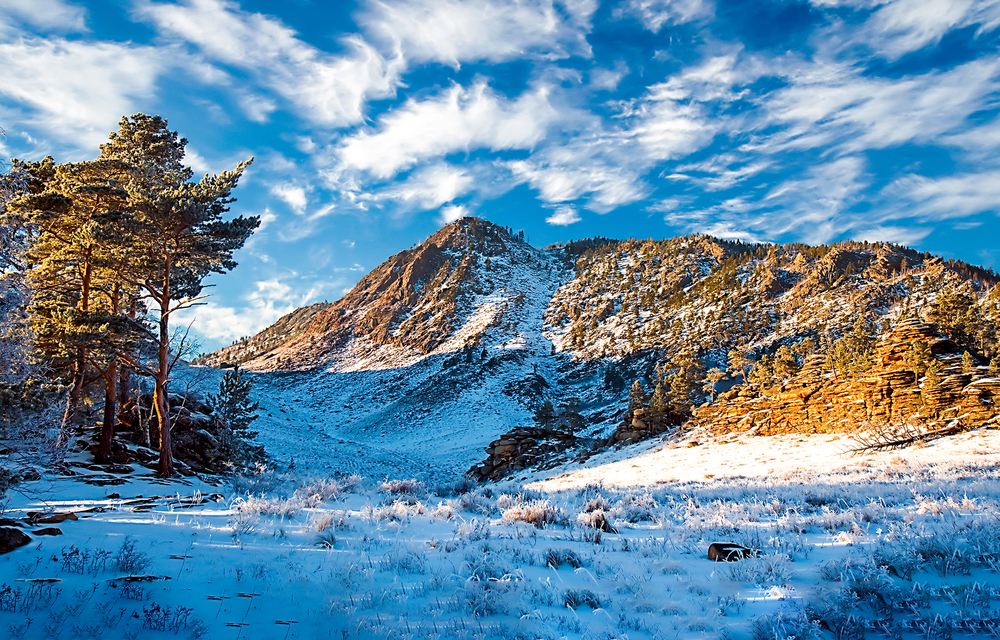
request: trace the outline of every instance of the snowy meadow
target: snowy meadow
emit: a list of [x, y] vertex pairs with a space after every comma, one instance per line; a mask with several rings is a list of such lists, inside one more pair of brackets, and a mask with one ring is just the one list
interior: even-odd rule
[[[803, 639], [1000, 637], [1000, 435], [981, 430], [914, 449], [850, 458], [839, 452], [839, 468], [813, 462], [831, 454], [829, 439], [759, 438], [753, 444], [721, 443], [649, 448], [645, 455], [622, 454], [497, 485], [476, 485], [463, 481], [439, 486], [411, 479], [368, 479], [357, 476], [310, 477], [273, 471], [224, 483], [189, 478], [169, 483], [147, 476], [110, 484], [106, 475], [80, 467], [74, 477], [44, 475], [7, 494], [3, 515], [33, 537], [31, 543], [0, 557], [0, 633], [11, 638], [217, 638], [222, 639], [347, 638], [692, 638]], [[782, 468], [749, 476], [722, 464], [766, 450], [786, 451]], [[707, 547], [716, 542], [736, 543], [753, 550], [746, 559], [727, 563], [707, 560]], [[53, 515], [71, 513], [78, 519], [52, 523]], [[627, 463], [634, 475], [611, 472]]]

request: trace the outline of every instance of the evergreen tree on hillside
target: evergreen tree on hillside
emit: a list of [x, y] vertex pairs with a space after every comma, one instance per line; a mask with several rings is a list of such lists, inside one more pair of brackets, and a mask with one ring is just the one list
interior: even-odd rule
[[220, 382], [218, 395], [209, 395], [208, 403], [214, 407], [216, 414], [231, 430], [233, 434], [232, 441], [226, 443], [233, 452], [233, 461], [236, 466], [242, 468], [264, 459], [264, 448], [251, 442], [259, 433], [248, 429], [258, 417], [259, 402], [249, 400], [252, 390], [252, 379], [243, 376], [238, 367], [226, 372]]
[[548, 427], [555, 421], [555, 412], [553, 404], [550, 399], [546, 399], [534, 413], [534, 420], [540, 427]]
[[628, 407], [630, 411], [634, 411], [636, 409], [645, 407], [648, 399], [648, 397], [644, 387], [641, 381], [637, 379], [634, 382], [630, 390]]

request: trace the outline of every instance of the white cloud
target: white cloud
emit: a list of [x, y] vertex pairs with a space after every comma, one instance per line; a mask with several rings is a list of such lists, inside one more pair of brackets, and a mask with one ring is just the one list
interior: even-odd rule
[[[297, 38], [295, 32], [276, 19], [262, 14], [241, 11], [236, 4], [222, 0], [187, 0], [183, 4], [141, 3], [138, 14], [148, 18], [162, 31], [196, 45], [209, 57], [224, 63], [256, 72], [260, 83], [275, 91], [293, 104], [304, 118], [329, 126], [344, 126], [362, 121], [366, 100], [393, 95], [402, 63], [400, 59], [386, 60], [371, 46], [358, 37], [347, 37], [343, 43], [349, 54], [342, 56], [329, 55]], [[266, 97], [244, 98], [243, 103], [249, 115], [258, 120], [267, 116], [271, 107]]]
[[774, 240], [788, 234], [811, 245], [825, 243], [845, 232], [858, 228], [870, 228], [879, 221], [871, 214], [854, 213], [849, 210], [859, 202], [870, 181], [863, 157], [848, 156], [815, 166], [800, 176], [792, 177], [774, 187], [761, 199], [750, 194], [731, 198], [715, 206], [694, 210], [675, 209], [666, 211], [665, 222], [699, 232], [733, 238]]
[[702, 103], [702, 99], [714, 99], [721, 92], [697, 70], [694, 74], [683, 75], [649, 87], [644, 97], [624, 104], [615, 128], [607, 128], [597, 119], [578, 118], [578, 123], [587, 125], [583, 131], [562, 131], [563, 137], [558, 140], [546, 140], [546, 144], [529, 158], [505, 163], [517, 180], [526, 182], [539, 191], [545, 202], [565, 202], [589, 196], [588, 207], [594, 211], [605, 212], [646, 197], [651, 190], [642, 177], [652, 168], [663, 161], [679, 159], [709, 144], [720, 127]]
[[474, 178], [463, 168], [459, 168], [444, 164], [436, 164], [418, 169], [402, 183], [384, 192], [382, 196], [395, 200], [409, 208], [416, 208], [424, 210], [436, 209], [471, 190]]
[[813, 4], [820, 6], [847, 6], [865, 10], [876, 9], [860, 27], [852, 24], [836, 23], [830, 31], [830, 42], [842, 50], [862, 48], [871, 50], [891, 60], [895, 60], [930, 45], [935, 45], [948, 33], [957, 29], [979, 24], [979, 33], [993, 31], [1000, 23], [1000, 3], [991, 0], [813, 0]]
[[546, 222], [551, 225], [560, 226], [567, 226], [582, 220], [575, 208], [569, 205], [561, 205], [557, 207], [552, 215], [546, 218]]
[[945, 72], [936, 72], [899, 79], [890, 79], [861, 76], [856, 68], [845, 64], [826, 64], [806, 65], [789, 74], [791, 85], [768, 98], [765, 105], [768, 119], [775, 124], [788, 125], [788, 129], [774, 136], [774, 143], [779, 148], [814, 148], [836, 145], [848, 152], [893, 146], [916, 141], [935, 141], [942, 136], [969, 128], [968, 116], [986, 106], [1000, 86], [1000, 63], [990, 58], [967, 63]]
[[596, 0], [565, 0], [557, 2], [550, 0], [373, 0], [360, 17], [360, 22], [371, 36], [393, 50], [400, 50], [407, 59], [419, 62], [432, 61], [457, 67], [464, 61], [481, 61], [498, 62], [528, 56], [563, 58], [573, 55], [590, 56], [590, 48], [585, 38], [591, 27], [590, 19], [597, 5]]
[[298, 215], [304, 215], [307, 207], [308, 201], [306, 189], [300, 186], [292, 184], [281, 184], [270, 187], [270, 192], [283, 201]]
[[200, 335], [212, 341], [228, 341], [255, 334], [291, 311], [319, 300], [328, 292], [335, 291], [345, 284], [344, 278], [333, 281], [314, 281], [292, 273], [288, 278], [276, 277], [254, 282], [252, 290], [242, 298], [244, 303], [238, 308], [219, 304], [211, 300], [206, 304], [175, 312], [175, 323], [186, 325], [193, 321], [193, 328]]
[[711, 17], [714, 13], [714, 3], [709, 0], [627, 0], [615, 11], [615, 15], [619, 17], [629, 15], [639, 19], [648, 30], [654, 33], [658, 33], [664, 25], [677, 25], [705, 18]]
[[172, 50], [112, 43], [72, 41], [59, 38], [23, 38], [0, 44], [0, 68], [4, 69], [4, 77], [0, 85], [0, 95], [22, 106], [5, 115], [13, 131], [15, 122], [30, 129], [37, 128], [61, 143], [94, 150], [116, 126], [121, 116], [135, 112], [137, 104], [155, 95], [157, 77], [170, 67], [183, 63], [183, 56]]
[[463, 205], [451, 205], [442, 208], [438, 219], [441, 224], [449, 224], [469, 215], [469, 209]]
[[344, 167], [368, 172], [376, 177], [387, 178], [422, 161], [457, 151], [467, 151], [483, 147], [495, 150], [530, 148], [541, 140], [550, 126], [560, 118], [560, 111], [549, 102], [550, 88], [545, 86], [536, 87], [511, 102], [493, 92], [484, 82], [478, 82], [467, 89], [455, 86], [436, 97], [425, 101], [411, 100], [380, 118], [376, 130], [358, 132], [344, 139], [337, 152]]
[[60, 32], [81, 32], [86, 30], [86, 10], [59, 0], [0, 0], [0, 34], [6, 29], [13, 31], [17, 20], [22, 21], [38, 29]]
[[985, 212], [1000, 212], [1000, 170], [992, 169], [983, 172], [954, 175], [935, 179], [918, 176], [909, 176], [898, 180], [885, 191], [895, 202], [899, 199], [911, 202], [912, 206], [901, 206], [897, 215], [911, 215], [933, 220], [942, 220], [969, 216]]
[[590, 87], [601, 90], [607, 90], [611, 91], [615, 90], [622, 79], [627, 76], [630, 70], [623, 62], [618, 62], [613, 69], [601, 68], [593, 69], [590, 73], [589, 83]]

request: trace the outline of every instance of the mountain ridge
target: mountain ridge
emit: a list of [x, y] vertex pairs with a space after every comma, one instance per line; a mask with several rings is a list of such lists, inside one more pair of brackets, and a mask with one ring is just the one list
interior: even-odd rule
[[[364, 389], [343, 384], [334, 391], [339, 415], [327, 421], [331, 430], [360, 438], [394, 436], [390, 449], [405, 452], [414, 433], [423, 434], [428, 467], [435, 457], [433, 440], [457, 432], [454, 467], [475, 462], [476, 450], [502, 434], [534, 422], [532, 417], [547, 400], [560, 412], [569, 405], [582, 416], [577, 435], [581, 442], [617, 443], [676, 429], [704, 403], [736, 402], [735, 397], [715, 398], [734, 384], [767, 387], [783, 384], [811, 358], [822, 357], [847, 374], [874, 365], [874, 343], [907, 318], [935, 321], [983, 366], [996, 359], [1000, 303], [995, 272], [891, 244], [848, 241], [824, 246], [751, 244], [695, 234], [659, 241], [594, 239], [535, 249], [504, 228], [467, 217], [440, 230], [423, 243], [387, 259], [339, 301], [288, 316], [256, 336], [201, 361], [213, 365], [235, 359], [266, 381], [284, 371], [306, 376], [300, 384], [346, 374], [367, 376]], [[630, 385], [639, 380], [646, 403], [662, 402], [669, 422], [641, 434], [631, 427]], [[739, 373], [732, 367], [733, 352], [745, 360]]]

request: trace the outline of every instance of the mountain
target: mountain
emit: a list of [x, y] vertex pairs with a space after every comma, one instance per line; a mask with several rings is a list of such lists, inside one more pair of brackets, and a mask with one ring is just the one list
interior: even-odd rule
[[[270, 438], [297, 438], [305, 457], [318, 461], [336, 450], [330, 465], [358, 469], [369, 463], [387, 465], [386, 473], [409, 465], [431, 473], [469, 468], [487, 444], [490, 457], [479, 469], [491, 478], [542, 460], [549, 464], [603, 446], [671, 431], [684, 423], [711, 429], [712, 416], [733, 415], [725, 407], [757, 388], [757, 397], [787, 384], [810, 362], [821, 376], [862, 377], [879, 365], [878, 345], [897, 327], [917, 320], [931, 322], [925, 332], [951, 341], [949, 367], [966, 352], [984, 377], [997, 356], [1000, 303], [995, 272], [886, 243], [844, 242], [826, 246], [751, 244], [695, 235], [659, 241], [592, 239], [536, 250], [510, 231], [476, 218], [465, 218], [443, 228], [420, 245], [393, 256], [367, 275], [341, 301], [296, 310], [259, 334], [204, 358], [200, 364], [239, 363], [259, 377]], [[910, 384], [919, 385], [936, 354], [913, 347], [924, 358]], [[503, 438], [515, 428], [529, 425], [540, 408], [538, 429]], [[744, 395], [724, 392], [735, 384]]]

